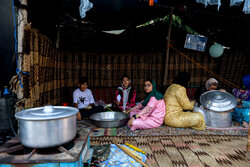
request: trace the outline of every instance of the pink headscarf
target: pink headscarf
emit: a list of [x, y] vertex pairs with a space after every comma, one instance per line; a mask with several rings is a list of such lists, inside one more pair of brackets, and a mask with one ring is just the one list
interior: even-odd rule
[[219, 85], [218, 84], [218, 82], [215, 78], [211, 78], [207, 80], [205, 86], [208, 91], [210, 85], [215, 84]]

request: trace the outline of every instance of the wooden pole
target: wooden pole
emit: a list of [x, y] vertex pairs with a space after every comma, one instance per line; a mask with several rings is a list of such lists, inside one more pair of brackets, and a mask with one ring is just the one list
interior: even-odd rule
[[173, 19], [173, 9], [175, 8], [170, 8], [170, 13], [169, 17], [170, 15], [169, 22], [169, 26], [168, 30], [167, 43], [166, 56], [165, 65], [165, 69], [164, 73], [165, 72], [164, 76], [164, 80], [163, 85], [166, 86], [167, 84], [168, 71], [169, 57], [169, 49], [171, 48], [169, 48], [171, 37], [171, 30]]
[[[17, 58], [18, 62], [17, 66], [22, 72], [22, 68], [23, 62], [22, 64], [23, 58], [23, 51], [24, 27], [26, 26], [27, 22], [27, 10], [24, 8], [19, 8], [18, 11], [18, 22], [17, 26], [18, 30], [17, 39]], [[19, 100], [23, 99], [24, 95], [23, 89], [19, 83], [18, 85], [17, 92], [17, 96], [18, 100]], [[23, 5], [27, 6], [27, 0], [22, 0], [21, 3], [21, 5]], [[23, 80], [22, 81], [23, 83]]]
[[[248, 140], [246, 148], [246, 157], [249, 161], [250, 159], [250, 124], [249, 122], [248, 135]], [[249, 108], [249, 114], [250, 112], [250, 106]], [[250, 114], [249, 117], [250, 119]]]
[[148, 167], [148, 165], [147, 165], [139, 159], [133, 154], [129, 151], [125, 150], [124, 148], [119, 145], [115, 143], [114, 142], [115, 145], [128, 155], [134, 159], [144, 167]]

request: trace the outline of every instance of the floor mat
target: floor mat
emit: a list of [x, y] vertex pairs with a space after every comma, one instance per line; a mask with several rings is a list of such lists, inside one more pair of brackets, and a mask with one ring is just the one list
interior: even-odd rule
[[77, 122], [78, 128], [87, 128], [91, 130], [92, 131], [91, 136], [154, 136], [175, 135], [238, 135], [247, 136], [248, 134], [248, 128], [243, 128], [241, 125], [233, 124], [233, 126], [229, 128], [217, 128], [209, 127], [204, 131], [195, 130], [190, 128], [176, 128], [163, 125], [157, 128], [143, 130], [139, 130], [131, 131], [129, 127], [125, 125], [125, 126], [118, 128], [98, 128], [92, 124], [89, 120], [82, 120]]
[[237, 166], [242, 167], [249, 166], [249, 162], [245, 157], [247, 141], [247, 136], [209, 135], [178, 135], [174, 136], [111, 136], [95, 137], [91, 137], [91, 145], [96, 145], [116, 143], [122, 144], [129, 143], [145, 151], [147, 158], [146, 164], [151, 167], [181, 166], [185, 167], [188, 166], [194, 166], [198, 167], [205, 166], [214, 166], [212, 167], [220, 166], [224, 167], [229, 166]]
[[244, 136], [248, 135], [248, 129], [246, 128], [240, 128], [238, 125], [238, 128], [218, 129], [214, 129], [216, 128], [210, 129], [206, 129], [205, 131], [201, 131], [189, 128], [177, 128], [171, 127], [164, 125], [161, 126], [157, 128], [143, 130], [139, 130], [131, 131], [129, 127], [125, 126], [118, 128], [117, 129], [117, 136], [155, 136], [174, 135], [240, 135]]
[[116, 128], [96, 128], [91, 132], [90, 136], [116, 136], [117, 135], [117, 131]]

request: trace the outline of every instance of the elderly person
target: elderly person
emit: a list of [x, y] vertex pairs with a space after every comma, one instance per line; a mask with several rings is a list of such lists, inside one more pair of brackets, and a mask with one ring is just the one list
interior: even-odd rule
[[130, 130], [142, 129], [146, 129], [158, 127], [162, 125], [163, 123], [164, 118], [165, 114], [165, 104], [163, 99], [163, 95], [156, 89], [156, 85], [155, 81], [151, 79], [147, 79], [144, 83], [144, 90], [146, 94], [146, 96], [144, 100], [140, 103], [131, 109], [126, 112], [130, 114], [130, 119], [128, 123], [128, 126], [132, 129]]
[[[186, 72], [180, 72], [175, 79], [173, 84], [166, 90], [164, 97], [165, 102], [166, 106], [166, 112], [164, 120], [164, 123], [169, 126], [183, 128], [188, 127], [199, 130], [205, 130], [205, 121], [203, 115], [200, 113], [195, 113], [191, 111], [194, 108], [195, 100], [190, 102], [187, 96], [186, 89], [190, 80], [190, 75]], [[186, 112], [182, 110], [190, 110]]]

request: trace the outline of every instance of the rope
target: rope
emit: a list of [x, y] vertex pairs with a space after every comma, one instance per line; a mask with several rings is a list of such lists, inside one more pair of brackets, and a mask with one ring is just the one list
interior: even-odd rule
[[234, 84], [220, 76], [211, 71], [205, 67], [203, 66], [199, 63], [195, 61], [180, 51], [175, 48], [171, 45], [168, 46], [171, 48], [181, 55], [189, 60], [195, 64], [199, 67], [207, 72], [212, 75], [219, 79], [220, 81], [233, 88], [237, 88], [241, 90], [243, 89], [238, 86]]

